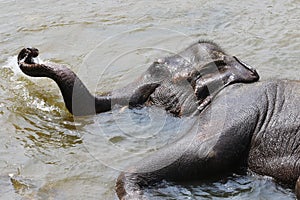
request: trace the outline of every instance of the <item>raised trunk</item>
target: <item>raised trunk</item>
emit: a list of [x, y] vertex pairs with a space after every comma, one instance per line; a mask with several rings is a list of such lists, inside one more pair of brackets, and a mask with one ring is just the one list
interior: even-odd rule
[[47, 77], [55, 81], [59, 87], [61, 92], [67, 109], [74, 115], [79, 116], [86, 115], [90, 115], [102, 112], [109, 111], [111, 108], [111, 96], [96, 97], [90, 93], [86, 87], [73, 71], [66, 67], [66, 66], [50, 63], [46, 65], [44, 64], [28, 64], [21, 61], [20, 67], [23, 72], [30, 76], [39, 77]]

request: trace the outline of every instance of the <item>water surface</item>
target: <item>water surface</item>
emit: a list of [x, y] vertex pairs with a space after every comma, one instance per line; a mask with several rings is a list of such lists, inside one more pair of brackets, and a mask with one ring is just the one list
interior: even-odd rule
[[[95, 116], [74, 119], [65, 108], [58, 88], [50, 79], [25, 77], [16, 66], [16, 54], [24, 47], [33, 46], [39, 48], [42, 60], [68, 64], [83, 80], [93, 92], [100, 93], [117, 88], [135, 79], [157, 58], [175, 53], [199, 39], [212, 40], [218, 43], [229, 53], [238, 57], [257, 68], [263, 80], [278, 78], [299, 80], [300, 33], [299, 28], [300, 10], [299, 1], [295, 0], [262, 1], [256, 0], [243, 2], [214, 0], [210, 1], [173, 1], [169, 0], [165, 1], [90, 1], [72, 0], [60, 1], [54, 0], [42, 2], [38, 1], [11, 1], [1, 0], [0, 5], [0, 116], [0, 189], [1, 199], [116, 199], [114, 184], [120, 170], [146, 156], [150, 153], [175, 141], [188, 132], [192, 122], [175, 118], [156, 108], [146, 108], [138, 110], [119, 109]], [[234, 175], [212, 182], [183, 184], [163, 183], [159, 189], [149, 189], [149, 196], [155, 199], [294, 199], [293, 190], [277, 184], [270, 178], [253, 175]]]

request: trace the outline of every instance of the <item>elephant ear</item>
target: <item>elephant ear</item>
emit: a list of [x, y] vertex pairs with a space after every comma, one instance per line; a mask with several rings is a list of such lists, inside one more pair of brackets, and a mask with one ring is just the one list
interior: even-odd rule
[[206, 97], [206, 98], [201, 101], [202, 102], [198, 104], [200, 104], [197, 108], [198, 112], [202, 112], [211, 102], [213, 98], [214, 97], [210, 95]]
[[144, 104], [148, 99], [150, 95], [154, 92], [157, 87], [161, 85], [158, 83], [148, 83], [150, 84], [145, 84], [141, 86], [138, 87], [134, 92], [129, 101], [129, 107], [136, 107], [136, 106]]

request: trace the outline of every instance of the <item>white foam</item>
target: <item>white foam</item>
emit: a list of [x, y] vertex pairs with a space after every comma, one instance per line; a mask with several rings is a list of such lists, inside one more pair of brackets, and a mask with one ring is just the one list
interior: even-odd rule
[[[7, 68], [11, 69], [14, 73], [16, 75], [24, 75], [24, 74], [19, 67], [17, 61], [17, 55], [13, 56], [11, 56], [6, 60], [4, 65], [2, 66], [0, 66], [2, 68]], [[42, 60], [43, 59], [38, 58], [34, 58], [34, 62], [40, 64], [46, 63]]]
[[8, 57], [8, 58], [3, 66], [0, 67], [3, 68], [7, 68], [11, 69], [14, 73], [15, 74], [22, 74], [22, 72], [19, 68], [17, 61], [17, 55], [13, 56]]

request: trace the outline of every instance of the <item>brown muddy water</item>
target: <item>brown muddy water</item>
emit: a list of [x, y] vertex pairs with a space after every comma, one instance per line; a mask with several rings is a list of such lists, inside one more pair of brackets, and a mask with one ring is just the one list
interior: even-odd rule
[[[114, 185], [120, 170], [181, 137], [187, 132], [192, 124], [188, 119], [173, 118], [158, 108], [146, 108], [138, 110], [118, 109], [111, 112], [83, 118], [74, 118], [66, 111], [58, 87], [49, 79], [28, 77], [22, 74], [16, 63], [16, 54], [24, 47], [33, 46], [40, 49], [40, 60], [68, 64], [83, 80], [92, 91], [98, 93], [111, 90], [130, 82], [141, 74], [158, 57], [171, 55], [199, 39], [212, 40], [218, 43], [228, 52], [258, 69], [262, 79], [299, 79], [300, 71], [300, 25], [300, 4], [299, 0], [242, 1], [203, 0], [193, 1], [157, 1], [134, 0], [122, 1], [86, 1], [76, 0], [24, 1], [0, 0], [0, 138], [0, 198], [6, 200], [13, 199], [116, 199]], [[158, 188], [148, 191], [152, 199], [291, 199], [295, 198], [292, 190], [277, 184], [271, 178], [252, 175], [235, 175], [213, 182], [184, 184], [164, 183]]]

